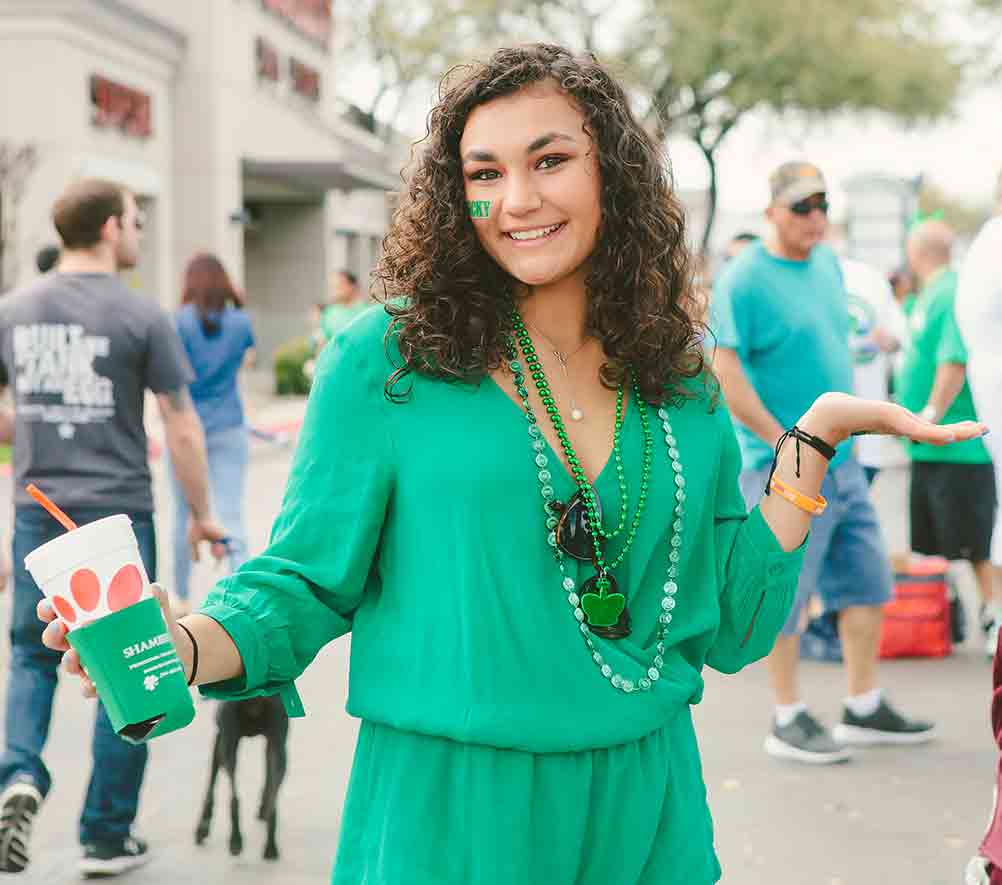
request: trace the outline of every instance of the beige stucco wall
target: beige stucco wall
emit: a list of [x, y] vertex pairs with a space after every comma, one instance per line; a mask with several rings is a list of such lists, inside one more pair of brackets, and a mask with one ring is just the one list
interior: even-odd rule
[[309, 333], [309, 305], [323, 299], [325, 287], [325, 244], [322, 204], [276, 204], [264, 205], [256, 229], [247, 233], [246, 266], [246, 281], [249, 313], [255, 329], [259, 353], [270, 355], [282, 342]]
[[[40, 161], [19, 213], [19, 281], [33, 278], [36, 249], [56, 239], [49, 220], [50, 204], [73, 175], [104, 175], [121, 181], [152, 202], [143, 260], [127, 279], [171, 308], [176, 305], [184, 266], [195, 252], [209, 249], [220, 257], [238, 285], [246, 287], [254, 316], [267, 333], [260, 337], [265, 356], [283, 336], [305, 331], [308, 305], [324, 297], [327, 269], [342, 265], [336, 231], [350, 229], [359, 243], [357, 270], [364, 274], [375, 260], [387, 215], [382, 191], [296, 194], [280, 183], [245, 179], [243, 160], [315, 163], [348, 159], [354, 149], [378, 154], [382, 146], [377, 138], [345, 123], [335, 112], [335, 55], [299, 34], [255, 0], [121, 0], [115, 5], [98, 0], [0, 0], [0, 138], [30, 139], [39, 146]], [[152, 95], [154, 136], [140, 140], [90, 124], [89, 76], [96, 73]], [[288, 66], [290, 56], [321, 71], [321, 99], [315, 103], [292, 92]], [[280, 57], [280, 83], [259, 82], [256, 72], [255, 42], [260, 35], [274, 46]], [[266, 221], [249, 230], [230, 216], [244, 208], [250, 187]]]
[[[195, 251], [208, 248], [216, 252], [248, 295], [250, 311], [257, 327], [260, 349], [266, 358], [281, 341], [306, 331], [309, 304], [324, 298], [326, 270], [331, 265], [332, 203], [342, 203], [341, 195], [288, 196], [281, 185], [256, 184], [254, 204], [262, 208], [258, 223], [249, 229], [230, 219], [246, 202], [242, 159], [318, 161], [339, 159], [345, 150], [344, 124], [336, 119], [334, 96], [335, 56], [296, 33], [285, 22], [263, 10], [257, 0], [180, 0], [166, 5], [154, 0], [131, 0], [136, 7], [161, 18], [189, 36], [185, 59], [176, 79], [174, 191], [180, 219], [173, 262], [178, 271]], [[287, 60], [293, 56], [321, 72], [321, 99], [315, 103], [291, 91]], [[280, 56], [280, 78], [277, 85], [257, 80], [254, 44], [259, 36], [271, 43]], [[371, 203], [352, 201], [353, 210], [342, 208], [338, 223], [381, 231], [385, 213], [372, 213]], [[368, 148], [379, 149], [379, 142], [362, 134]]]

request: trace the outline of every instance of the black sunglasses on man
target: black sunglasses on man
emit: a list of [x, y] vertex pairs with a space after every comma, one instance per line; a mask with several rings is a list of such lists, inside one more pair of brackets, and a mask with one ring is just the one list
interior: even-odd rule
[[790, 211], [799, 216], [805, 217], [815, 210], [819, 210], [822, 214], [827, 215], [829, 209], [829, 205], [826, 194], [815, 194], [791, 204], [789, 207]]

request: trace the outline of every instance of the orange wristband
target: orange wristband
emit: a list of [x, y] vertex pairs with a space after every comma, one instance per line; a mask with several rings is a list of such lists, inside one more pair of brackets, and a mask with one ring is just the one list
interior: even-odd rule
[[774, 475], [770, 483], [770, 488], [786, 500], [812, 516], [820, 516], [827, 507], [827, 501], [823, 496], [819, 495], [815, 498], [808, 497], [790, 486]]

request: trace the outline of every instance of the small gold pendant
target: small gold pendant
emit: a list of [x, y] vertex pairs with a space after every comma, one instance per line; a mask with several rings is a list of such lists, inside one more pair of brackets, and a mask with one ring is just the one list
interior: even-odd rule
[[576, 422], [580, 422], [584, 417], [583, 413], [580, 409], [576, 408], [572, 408], [570, 415], [571, 419]]

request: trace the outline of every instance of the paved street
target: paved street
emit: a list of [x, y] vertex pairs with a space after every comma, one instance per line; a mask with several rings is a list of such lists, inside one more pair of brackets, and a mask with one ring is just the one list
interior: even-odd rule
[[[987, 714], [991, 670], [976, 648], [967, 648], [945, 661], [894, 662], [883, 667], [883, 682], [900, 706], [940, 722], [941, 740], [923, 749], [866, 751], [848, 766], [815, 769], [775, 763], [761, 751], [769, 707], [764, 669], [759, 664], [736, 678], [707, 673], [706, 699], [696, 712], [725, 882], [746, 885], [958, 885], [964, 863], [974, 851], [989, 812], [994, 761]], [[213, 734], [212, 705], [203, 702], [191, 728], [153, 743], [139, 826], [157, 854], [151, 865], [124, 880], [133, 883], [229, 883], [238, 885], [323, 883], [329, 876], [357, 724], [343, 712], [348, 641], [327, 648], [299, 683], [309, 717], [292, 724], [289, 774], [280, 798], [279, 839], [282, 857], [278, 863], [262, 862], [263, 827], [252, 818], [263, 779], [262, 743], [244, 744], [239, 760], [246, 854], [236, 861], [227, 855], [226, 786], [221, 778], [215, 824], [208, 844], [195, 848], [191, 837], [202, 801]], [[32, 870], [13, 882], [58, 883], [75, 879], [75, 830], [88, 764], [91, 707], [69, 683], [61, 691], [47, 755], [56, 781], [37, 826]], [[262, 547], [280, 499], [289, 452], [261, 445], [254, 450], [248, 509], [253, 550]], [[843, 691], [839, 667], [809, 663], [803, 670], [810, 703], [830, 720], [836, 715]], [[904, 544], [902, 519], [904, 477], [880, 477], [876, 490], [894, 547]], [[158, 501], [166, 501], [162, 468], [158, 466]], [[268, 408], [296, 409], [286, 404], [261, 408], [259, 420], [274, 416]], [[0, 653], [0, 671], [6, 668], [6, 641]], [[211, 569], [198, 572], [203, 586], [210, 580]]]

